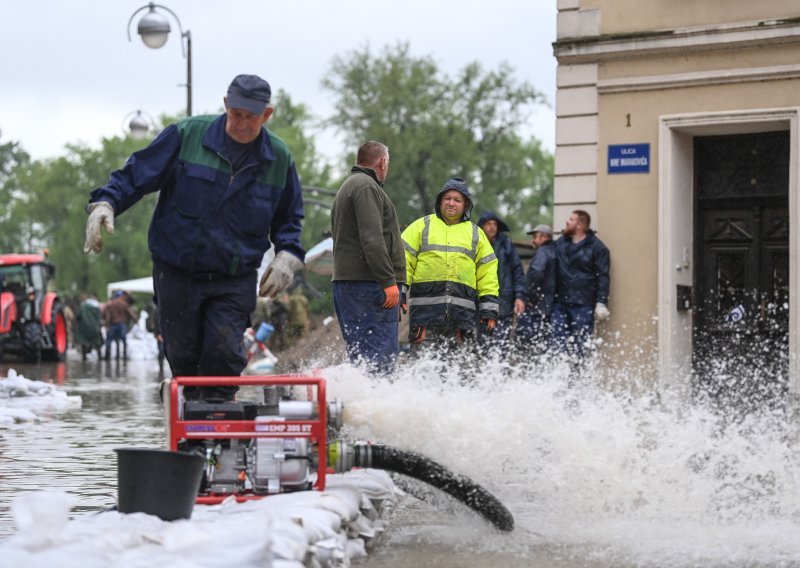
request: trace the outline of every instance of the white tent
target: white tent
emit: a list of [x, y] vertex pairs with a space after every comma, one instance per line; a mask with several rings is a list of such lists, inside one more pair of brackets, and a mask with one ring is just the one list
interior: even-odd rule
[[[307, 252], [305, 260], [306, 268], [318, 274], [329, 275], [333, 273], [333, 238], [326, 238], [313, 247]], [[113, 291], [118, 290], [130, 292], [154, 293], [153, 280], [152, 276], [130, 280], [114, 282], [107, 284], [107, 298], [111, 298]], [[270, 248], [265, 254], [258, 272], [258, 283], [266, 268], [274, 257], [274, 248]]]
[[120, 290], [130, 292], [154, 293], [153, 280], [152, 276], [124, 281], [114, 282], [107, 284], [107, 298], [111, 298], [112, 292], [116, 290]]
[[318, 274], [329, 275], [333, 275], [333, 239], [329, 237], [318, 243], [313, 247], [307, 251], [305, 258], [305, 268]]

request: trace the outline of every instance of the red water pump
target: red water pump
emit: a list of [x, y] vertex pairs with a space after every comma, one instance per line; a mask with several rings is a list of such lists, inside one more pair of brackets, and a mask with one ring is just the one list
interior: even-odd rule
[[[338, 401], [327, 401], [325, 380], [318, 376], [274, 375], [270, 376], [209, 377], [178, 377], [166, 382], [163, 392], [169, 450], [200, 454], [206, 461], [203, 477], [196, 502], [200, 504], [217, 504], [233, 494], [238, 502], [284, 492], [313, 489], [325, 490], [326, 472], [344, 473], [356, 467], [381, 469], [406, 475], [427, 483], [460, 500], [505, 532], [514, 528], [513, 517], [503, 504], [481, 486], [464, 476], [455, 474], [432, 460], [417, 453], [360, 441], [351, 443], [329, 438], [329, 429], [334, 432], [342, 426], [343, 405]], [[208, 397], [202, 400], [186, 400], [184, 389], [198, 386], [205, 392], [213, 392], [213, 387], [240, 387], [235, 401]]]
[[[210, 504], [218, 503], [231, 494], [240, 501], [283, 492], [311, 489], [324, 490], [328, 463], [328, 429], [341, 427], [342, 405], [337, 401], [327, 402], [324, 378], [314, 376], [276, 375], [272, 376], [209, 377], [180, 377], [170, 380], [166, 401], [169, 449], [203, 455], [207, 461], [197, 503]], [[239, 386], [238, 400], [185, 400], [184, 387], [208, 387]]]

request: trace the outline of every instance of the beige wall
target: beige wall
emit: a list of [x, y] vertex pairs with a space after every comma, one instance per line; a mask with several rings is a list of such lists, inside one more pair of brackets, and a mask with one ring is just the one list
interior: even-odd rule
[[797, 44], [789, 45], [749, 47], [735, 50], [735, 57], [731, 51], [719, 51], [688, 53], [678, 56], [671, 54], [641, 58], [634, 57], [605, 62], [598, 66], [598, 75], [600, 80], [612, 80], [626, 78], [687, 73], [710, 72], [721, 70], [732, 70], [800, 64], [800, 49]]
[[637, 33], [668, 29], [718, 25], [757, 20], [800, 18], [800, 3], [796, 0], [775, 0], [763, 1], [739, 0], [580, 0], [579, 5], [580, 10], [598, 9], [601, 13], [600, 22], [600, 34]]
[[[555, 52], [558, 59], [554, 228], [561, 228], [570, 211], [579, 207], [592, 213], [598, 234], [611, 250], [611, 321], [598, 326], [598, 335], [606, 341], [606, 348], [600, 352], [613, 378], [613, 369], [639, 364], [646, 369], [636, 379], [655, 383], [664, 365], [658, 362], [659, 333], [665, 335], [656, 316], [664, 313], [664, 294], [674, 294], [674, 280], [660, 278], [664, 271], [676, 269], [663, 259], [665, 232], [662, 206], [659, 138], [665, 117], [703, 113], [735, 113], [760, 109], [786, 109], [800, 106], [800, 0], [717, 1], [650, 0], [622, 2], [618, 0], [558, 0], [559, 26]], [[609, 144], [650, 143], [650, 173], [607, 175], [607, 153]], [[671, 179], [681, 179], [677, 187], [691, 185], [691, 134], [683, 146], [689, 153]], [[692, 204], [686, 205], [687, 214], [677, 213], [690, 232]], [[720, 119], [720, 123], [731, 122], [729, 134], [742, 127], [729, 117]], [[682, 271], [679, 283], [691, 283], [691, 275]], [[677, 195], [692, 196], [691, 188], [687, 188]], [[727, 126], [714, 126], [710, 132], [718, 133]]]
[[[612, 307], [620, 317], [614, 319], [617, 325], [633, 325], [654, 315], [656, 307], [658, 256], [658, 132], [660, 116], [696, 112], [769, 108], [796, 106], [799, 102], [800, 80], [782, 82], [779, 88], [767, 88], [763, 83], [757, 83], [603, 95], [599, 97], [599, 161], [602, 165], [597, 177], [598, 213], [603, 220], [602, 237], [613, 254], [612, 279], [613, 284]], [[620, 174], [608, 175], [606, 166], [608, 144], [650, 143], [650, 174]], [[628, 113], [631, 117], [631, 127], [625, 126]]]

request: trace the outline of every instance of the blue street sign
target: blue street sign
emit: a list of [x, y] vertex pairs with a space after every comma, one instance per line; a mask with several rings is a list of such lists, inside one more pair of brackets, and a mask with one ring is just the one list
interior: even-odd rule
[[632, 144], [608, 145], [608, 174], [643, 173], [649, 173], [650, 169], [650, 144], [646, 143], [642, 144]]

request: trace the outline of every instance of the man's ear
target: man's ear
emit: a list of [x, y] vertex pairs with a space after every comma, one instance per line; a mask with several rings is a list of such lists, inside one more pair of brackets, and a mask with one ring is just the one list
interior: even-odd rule
[[262, 124], [265, 124], [269, 119], [274, 111], [274, 107], [270, 105], [269, 105], [265, 108], [264, 113], [262, 116]]

